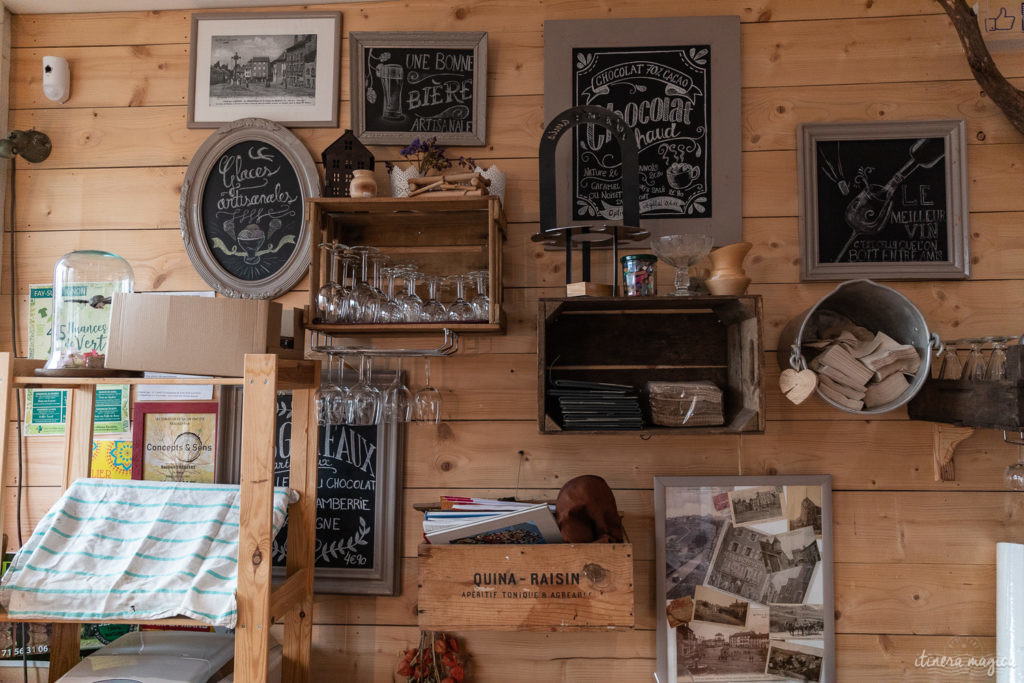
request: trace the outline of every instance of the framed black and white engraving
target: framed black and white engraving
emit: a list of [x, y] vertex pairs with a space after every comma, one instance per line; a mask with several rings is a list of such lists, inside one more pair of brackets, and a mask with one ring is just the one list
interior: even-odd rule
[[[726, 16], [609, 20], [561, 20], [545, 22], [545, 121], [572, 106], [587, 105], [605, 107], [621, 116], [635, 136], [639, 153], [641, 225], [655, 236], [683, 232], [712, 234], [716, 246], [741, 241], [741, 157], [739, 18]], [[571, 144], [561, 143], [558, 154], [558, 167], [572, 170], [559, 182], [559, 225], [622, 219], [621, 164], [617, 146], [604, 130], [588, 124], [574, 131]]]
[[304, 274], [309, 264], [308, 224], [306, 218], [306, 199], [320, 196], [320, 179], [312, 158], [301, 142], [287, 129], [267, 119], [250, 118], [236, 121], [211, 134], [199, 149], [187, 169], [181, 191], [180, 216], [182, 235], [191, 262], [205, 282], [225, 296], [244, 298], [274, 298], [288, 291]]
[[341, 14], [336, 12], [271, 13], [201, 13], [192, 15], [187, 124], [189, 128], [214, 128], [234, 120], [247, 117], [267, 118], [289, 126], [318, 127], [338, 127], [339, 69], [341, 34]]
[[843, 280], [863, 277], [886, 279], [963, 279], [969, 276], [965, 125], [963, 120], [802, 124], [798, 134], [800, 197], [801, 275], [803, 280]]
[[[316, 539], [314, 547], [315, 589], [316, 593], [394, 595], [398, 592], [400, 514], [397, 506], [399, 497], [401, 428], [397, 422], [369, 426], [336, 425], [320, 426], [318, 430], [318, 474]], [[291, 410], [291, 393], [278, 393], [277, 444], [275, 451], [275, 486], [287, 486], [290, 472]], [[286, 556], [287, 526], [273, 543], [274, 561], [282, 576]], [[381, 375], [377, 381], [387, 381], [386, 375]]]
[[831, 479], [828, 475], [758, 477], [654, 477], [655, 485], [657, 618], [657, 678], [663, 681], [778, 680], [778, 676], [805, 681], [836, 682], [835, 670]]
[[363, 144], [406, 144], [416, 139], [436, 138], [441, 145], [484, 145], [486, 140], [487, 60], [487, 32], [350, 32], [351, 113], [352, 129]]

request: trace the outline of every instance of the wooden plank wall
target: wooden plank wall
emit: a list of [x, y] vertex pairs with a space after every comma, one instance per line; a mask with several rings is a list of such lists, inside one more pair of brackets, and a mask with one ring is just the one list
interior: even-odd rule
[[[561, 274], [558, 256], [541, 252], [529, 242], [539, 217], [536, 152], [543, 121], [543, 20], [736, 13], [742, 19], [744, 236], [756, 245], [748, 261], [753, 291], [766, 299], [765, 349], [775, 350], [781, 326], [829, 292], [834, 285], [799, 283], [795, 126], [806, 121], [966, 118], [972, 278], [965, 282], [914, 282], [895, 285], [921, 309], [932, 329], [945, 337], [1022, 333], [1019, 311], [1024, 295], [1024, 193], [1024, 141], [973, 82], [955, 34], [933, 0], [633, 0], [409, 0], [339, 5], [345, 34], [351, 30], [485, 30], [489, 32], [488, 146], [454, 151], [498, 164], [511, 173], [506, 208], [511, 223], [503, 276], [510, 317], [508, 335], [469, 340], [465, 352], [435, 365], [434, 380], [444, 391], [445, 423], [410, 427], [404, 482], [401, 598], [317, 596], [314, 663], [320, 680], [389, 681], [398, 649], [415, 642], [417, 516], [408, 507], [445, 491], [552, 496], [566, 479], [585, 472], [603, 475], [615, 490], [637, 552], [637, 630], [591, 634], [464, 634], [476, 681], [650, 680], [655, 658], [652, 476], [832, 473], [835, 487], [835, 583], [838, 661], [841, 681], [934, 680], [934, 674], [913, 668], [921, 651], [941, 652], [959, 635], [984, 652], [994, 652], [995, 542], [1023, 540], [1024, 497], [1008, 489], [1001, 472], [1018, 454], [994, 432], [976, 434], [958, 448], [955, 483], [932, 480], [931, 424], [907, 421], [905, 409], [861, 421], [812, 399], [800, 408], [787, 405], [774, 387], [778, 371], [773, 352], [767, 354], [769, 410], [767, 432], [759, 436], [540, 436], [535, 425], [535, 317], [537, 297], [557, 295]], [[17, 162], [13, 231], [4, 223], [2, 293], [12, 295], [6, 269], [13, 238], [17, 263], [13, 297], [23, 324], [28, 283], [48, 282], [54, 262], [70, 248], [108, 248], [132, 262], [139, 291], [204, 288], [187, 258], [178, 231], [178, 194], [187, 163], [210, 131], [185, 128], [190, 14], [170, 11], [13, 17], [11, 126], [40, 128], [53, 138], [53, 155], [39, 166]], [[28, 441], [24, 526], [27, 533], [56, 496], [58, 441], [40, 438]], [[64, 55], [72, 64], [72, 95], [64, 106], [44, 100], [39, 81], [43, 54]], [[341, 130], [296, 129], [315, 159]], [[1024, 52], [999, 54], [999, 64], [1019, 85], [1024, 77]], [[341, 129], [348, 123], [348, 38], [343, 43]], [[12, 521], [15, 467], [8, 467], [4, 504]], [[282, 300], [300, 306], [307, 298], [305, 281]], [[373, 149], [378, 161], [397, 159], [397, 146]], [[5, 309], [2, 340], [11, 339], [10, 319]], [[411, 383], [422, 381], [422, 367], [415, 367]]]

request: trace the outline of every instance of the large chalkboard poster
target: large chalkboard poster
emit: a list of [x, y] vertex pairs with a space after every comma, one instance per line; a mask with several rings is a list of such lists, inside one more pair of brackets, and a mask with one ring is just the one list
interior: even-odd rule
[[[318, 427], [318, 483], [315, 550], [316, 587], [317, 592], [390, 594], [394, 592], [395, 543], [395, 488], [397, 479], [394, 428], [382, 426], [331, 425]], [[277, 427], [277, 445], [275, 451], [275, 486], [287, 486], [289, 479], [291, 432], [291, 393], [281, 392], [278, 396]], [[284, 567], [287, 544], [287, 525], [273, 542], [274, 565]]]
[[415, 139], [437, 138], [440, 144], [483, 145], [485, 140], [486, 91], [486, 33], [378, 33], [354, 32], [350, 34], [352, 63], [352, 127], [360, 141], [370, 144], [408, 143]]
[[218, 158], [204, 188], [202, 200], [202, 214], [207, 244], [218, 264], [233, 276], [246, 281], [262, 280], [282, 267], [295, 252], [303, 220], [303, 198], [297, 174], [280, 150], [262, 141], [250, 140], [234, 144]]
[[804, 256], [812, 273], [836, 271], [836, 276], [898, 277], [964, 277], [965, 271], [951, 265], [963, 258], [965, 197], [963, 189], [961, 147], [953, 132], [959, 129], [957, 122], [900, 122], [877, 124], [807, 124], [803, 129], [801, 153], [805, 227]]
[[[692, 45], [686, 46], [629, 48], [573, 48], [573, 105], [601, 105], [622, 116], [636, 137], [640, 166], [640, 218], [673, 218], [697, 215], [713, 218], [711, 160], [711, 45]], [[621, 159], [617, 145], [611, 135], [597, 126], [585, 125], [574, 130], [576, 153], [573, 157], [573, 220], [587, 220], [596, 216], [616, 221], [622, 219]]]
[[183, 240], [192, 264], [207, 283], [224, 296], [252, 298], [273, 298], [287, 291], [302, 277], [309, 264], [309, 231], [306, 218], [306, 199], [320, 196], [320, 179], [314, 163], [304, 145], [288, 130], [270, 120], [251, 118], [236, 121], [219, 129], [204, 142], [188, 167], [182, 186], [180, 208]]
[[[639, 152], [640, 226], [655, 237], [681, 233], [710, 233], [716, 246], [742, 241], [742, 223], [740, 22], [737, 16], [663, 17], [641, 19], [553, 20], [544, 23], [544, 108], [546, 125], [572, 106], [597, 106], [615, 113], [629, 126]], [[557, 225], [598, 225], [622, 220], [622, 204], [618, 147], [600, 127], [583, 125], [564, 137], [557, 148]]]

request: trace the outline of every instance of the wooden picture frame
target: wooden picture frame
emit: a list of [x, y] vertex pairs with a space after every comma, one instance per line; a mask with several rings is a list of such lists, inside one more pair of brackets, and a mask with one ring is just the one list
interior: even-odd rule
[[[374, 426], [354, 427], [346, 425], [321, 426], [318, 430], [318, 448], [319, 474], [317, 539], [315, 545], [315, 593], [362, 595], [398, 595], [400, 586], [400, 530], [401, 470], [404, 429], [400, 423], [382, 423]], [[291, 409], [290, 395], [282, 391], [278, 396], [278, 444], [275, 450], [275, 485], [288, 485]], [[283, 578], [286, 553], [286, 530], [275, 539], [272, 550], [276, 577]], [[390, 382], [394, 373], [374, 373], [374, 385], [382, 389]], [[356, 489], [360, 485], [369, 486], [368, 482], [373, 482], [373, 488]], [[328, 382], [326, 364], [323, 382]], [[331, 487], [323, 485], [333, 483], [339, 484]]]
[[426, 140], [435, 136], [441, 145], [481, 146], [486, 142], [487, 72], [487, 32], [413, 32], [350, 32], [351, 129], [363, 144], [407, 144], [416, 139]]
[[[622, 116], [639, 142], [641, 224], [654, 237], [678, 233], [711, 233], [716, 246], [742, 241], [741, 107], [740, 22], [736, 16], [545, 21], [544, 29], [544, 114], [547, 124], [569, 107], [584, 105], [607, 107]], [[599, 129], [589, 125], [579, 127], [557, 149], [557, 167], [562, 170], [558, 184], [557, 225], [583, 224], [622, 219], [619, 153], [613, 141]]]
[[199, 148], [188, 167], [182, 187], [179, 206], [182, 237], [191, 262], [204, 281], [222, 295], [240, 298], [274, 298], [290, 290], [303, 276], [309, 265], [309, 243], [306, 199], [320, 196], [320, 178], [313, 160], [304, 145], [286, 128], [266, 119], [248, 118], [228, 124], [210, 135]]
[[[802, 669], [790, 678], [835, 683], [836, 677], [833, 574], [831, 478], [828, 474], [748, 477], [654, 477], [656, 561], [657, 678], [662, 681], [682, 680], [688, 673], [694, 681], [721, 680], [725, 674], [747, 681], [779, 679], [760, 675], [770, 671], [785, 676], [783, 660]], [[731, 655], [723, 660], [717, 657], [725, 647]]]
[[146, 479], [156, 481], [177, 481], [207, 483], [215, 483], [218, 451], [218, 401], [177, 402], [137, 402], [133, 405], [132, 458], [131, 479]]
[[970, 275], [965, 127], [964, 120], [916, 121], [801, 124], [797, 135], [800, 221], [801, 271], [802, 280], [841, 280], [867, 278], [906, 280], [921, 279], [964, 279]]
[[341, 13], [335, 12], [198, 13], [192, 15], [188, 96], [188, 128], [215, 128], [234, 120], [249, 117], [267, 118], [289, 126], [338, 128]]

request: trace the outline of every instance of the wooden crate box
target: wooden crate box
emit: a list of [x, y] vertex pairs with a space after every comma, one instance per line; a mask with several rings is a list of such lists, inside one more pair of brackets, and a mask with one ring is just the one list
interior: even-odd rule
[[631, 385], [642, 392], [648, 381], [686, 382], [704, 380], [714, 382], [723, 392], [724, 426], [654, 427], [645, 411], [644, 431], [679, 433], [681, 429], [694, 433], [763, 433], [765, 425], [765, 408], [762, 327], [762, 301], [758, 295], [739, 296], [647, 297], [620, 298], [588, 297], [539, 300], [538, 343], [538, 425], [542, 433], [582, 433], [563, 429], [556, 419], [558, 402], [547, 393], [554, 379], [568, 379]]
[[421, 629], [446, 630], [545, 631], [607, 630], [615, 628], [633, 628], [635, 622], [633, 550], [630, 543], [614, 544], [585, 544], [493, 545], [420, 545], [419, 552], [418, 622]]
[[[316, 198], [308, 200], [308, 212], [311, 218], [310, 241], [311, 258], [309, 304], [305, 312], [306, 328], [329, 333], [390, 332], [401, 333], [448, 328], [458, 332], [498, 332], [504, 329], [502, 305], [502, 243], [508, 229], [498, 196], [449, 198]], [[392, 258], [392, 263], [414, 263], [421, 272], [443, 276], [487, 269], [491, 316], [487, 322], [440, 323], [404, 323], [374, 324], [350, 323], [333, 324], [317, 322], [316, 296], [319, 288], [329, 277], [329, 260], [319, 244], [334, 241], [351, 246], [362, 245], [373, 246]], [[418, 289], [421, 297], [427, 299], [422, 283]]]

